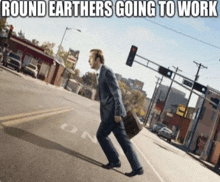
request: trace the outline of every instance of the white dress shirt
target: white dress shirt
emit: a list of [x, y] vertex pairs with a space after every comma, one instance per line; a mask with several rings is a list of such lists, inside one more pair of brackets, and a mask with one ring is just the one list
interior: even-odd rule
[[98, 82], [98, 81], [100, 74], [102, 66], [102, 63], [101, 65], [97, 71], [96, 73], [97, 77], [97, 84]]

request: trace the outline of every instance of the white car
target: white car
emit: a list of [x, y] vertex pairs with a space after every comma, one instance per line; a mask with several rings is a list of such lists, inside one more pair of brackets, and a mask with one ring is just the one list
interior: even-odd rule
[[162, 123], [155, 123], [152, 128], [152, 132], [157, 133], [158, 133], [158, 132], [161, 128], [166, 127], [166, 125]]
[[10, 52], [6, 55], [4, 55], [3, 62], [3, 66], [7, 66], [5, 67], [9, 66], [12, 67], [16, 70], [18, 71], [16, 72], [20, 72], [21, 68], [21, 57], [19, 55], [12, 52]]
[[171, 143], [172, 135], [172, 130], [168, 129], [170, 128], [164, 127], [159, 130], [157, 135], [160, 137], [166, 138], [169, 143]]
[[23, 72], [32, 76], [35, 78], [37, 78], [38, 72], [38, 70], [37, 65], [32, 64], [28, 64], [24, 69], [24, 71]]

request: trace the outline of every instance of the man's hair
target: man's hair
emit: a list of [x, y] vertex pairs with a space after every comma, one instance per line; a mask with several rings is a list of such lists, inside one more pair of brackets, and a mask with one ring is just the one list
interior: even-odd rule
[[95, 52], [95, 61], [99, 56], [100, 59], [100, 61], [103, 65], [105, 62], [104, 56], [102, 50], [98, 49], [93, 49], [89, 52]]

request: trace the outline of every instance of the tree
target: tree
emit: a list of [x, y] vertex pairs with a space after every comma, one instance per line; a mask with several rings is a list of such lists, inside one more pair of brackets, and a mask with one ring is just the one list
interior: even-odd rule
[[119, 86], [122, 94], [122, 98], [124, 105], [125, 103], [126, 110], [132, 110], [134, 112], [139, 116], [143, 116], [145, 115], [145, 111], [143, 105], [145, 97], [145, 95], [140, 92], [141, 91], [135, 90], [131, 91], [130, 89], [124, 82], [120, 81], [119, 82]]
[[39, 46], [39, 41], [35, 39], [32, 39], [31, 43], [32, 41], [32, 45], [33, 43], [35, 46]]
[[72, 68], [68, 65], [66, 65], [66, 61], [68, 56], [68, 51], [65, 51], [65, 50], [62, 45], [59, 50], [58, 54], [64, 61], [66, 66]]
[[44, 42], [40, 47], [44, 49], [46, 54], [50, 56], [54, 56], [53, 48], [55, 47], [55, 43], [51, 43], [48, 41], [46, 42]]
[[97, 83], [96, 74], [95, 73], [87, 72], [84, 76], [83, 74], [82, 80], [83, 78], [83, 83], [86, 85], [88, 85], [95, 89], [97, 88]]
[[74, 70], [75, 74], [72, 74], [71, 77], [72, 78], [76, 80], [81, 83], [83, 83], [83, 80], [81, 76], [80, 78], [80, 70], [78, 69], [76, 69]]
[[19, 33], [18, 31], [18, 37], [22, 39], [25, 39], [25, 35], [22, 31], [21, 29]]
[[130, 92], [130, 89], [124, 82], [120, 81], [118, 81], [122, 96], [122, 99], [126, 105], [127, 104], [129, 103], [125, 102], [129, 99], [127, 98], [131, 96], [129, 96]]

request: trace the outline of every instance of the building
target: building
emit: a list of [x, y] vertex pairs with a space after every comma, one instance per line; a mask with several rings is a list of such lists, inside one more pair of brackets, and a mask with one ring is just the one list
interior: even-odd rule
[[155, 102], [158, 103], [156, 108], [159, 112], [159, 114], [162, 110], [163, 112], [161, 115], [162, 119], [163, 117], [164, 111], [165, 112], [172, 109], [173, 105], [176, 105], [181, 104], [186, 105], [187, 101], [187, 99], [185, 97], [185, 93], [175, 88], [171, 88], [170, 92], [167, 98], [166, 103], [164, 103], [164, 102], [166, 98], [169, 87], [164, 85], [162, 85], [161, 83], [156, 92], [157, 93], [155, 97]]
[[121, 75], [117, 73], [114, 75], [116, 75], [116, 79], [119, 80], [121, 80], [122, 79], [122, 75]]
[[209, 100], [214, 99], [220, 99], [220, 92], [208, 86], [207, 91], [205, 95], [206, 99], [200, 98], [199, 98], [197, 102], [196, 107], [197, 112], [194, 119], [191, 123], [187, 134], [187, 138], [185, 139], [184, 144], [187, 147], [191, 150], [195, 149], [196, 141], [197, 139], [200, 134], [203, 134], [206, 139], [204, 145], [200, 147], [197, 153], [200, 157], [200, 158], [208, 161], [214, 164], [216, 164], [220, 155], [220, 118], [219, 120], [220, 115], [216, 108], [211, 104]]
[[187, 108], [187, 109], [186, 113], [184, 117], [183, 116], [184, 113], [186, 108], [185, 105], [181, 104], [177, 104], [179, 105], [172, 105], [172, 106], [171, 110], [165, 112], [163, 123], [167, 125], [173, 132], [174, 138], [182, 143], [183, 143], [184, 140], [186, 136], [190, 122], [192, 118], [195, 111], [195, 108], [190, 108], [192, 107]]
[[[153, 99], [152, 97], [153, 101], [152, 114], [150, 114], [151, 118], [151, 119], [148, 121], [151, 128], [155, 122], [156, 123], [159, 119], [160, 121], [164, 120], [164, 114], [168, 111], [170, 112], [173, 107], [173, 105], [177, 105], [181, 104], [186, 105], [187, 101], [187, 100], [185, 97], [185, 93], [175, 88], [171, 88], [170, 92], [167, 98], [166, 103], [165, 102], [166, 97], [169, 87], [161, 84], [160, 85], [155, 91], [155, 95]], [[163, 113], [160, 112], [164, 111], [163, 112]]]
[[116, 79], [123, 82], [132, 90], [137, 90], [141, 91], [146, 94], [145, 90], [144, 92], [143, 90], [144, 82], [141, 81], [136, 79], [134, 80], [129, 78], [129, 79], [122, 77], [123, 76], [117, 73], [114, 75], [116, 75]]
[[57, 61], [52, 57], [45, 54], [43, 49], [33, 44], [28, 40], [19, 38], [20, 37], [12, 36], [11, 37], [8, 41], [9, 47], [7, 48], [13, 52], [21, 56], [21, 60], [23, 68], [30, 63], [33, 63], [37, 65], [39, 70], [38, 74], [38, 78], [48, 83], [54, 84], [55, 85], [60, 86], [61, 78], [63, 72], [65, 68], [65, 65], [60, 63], [61, 62]]

